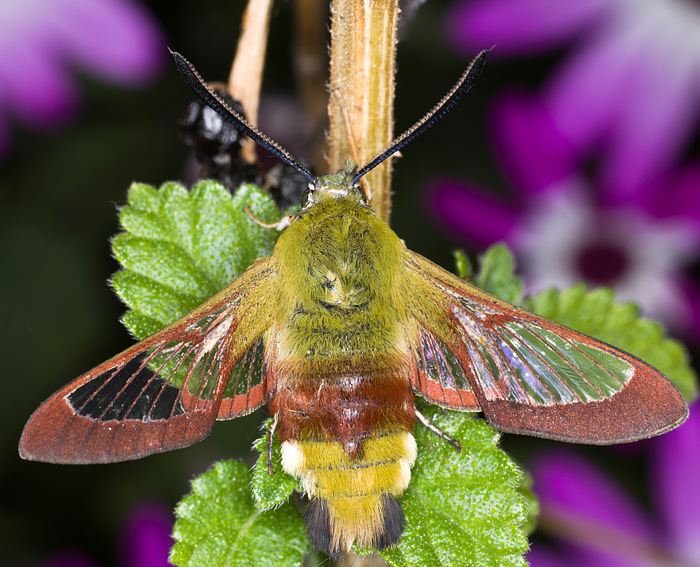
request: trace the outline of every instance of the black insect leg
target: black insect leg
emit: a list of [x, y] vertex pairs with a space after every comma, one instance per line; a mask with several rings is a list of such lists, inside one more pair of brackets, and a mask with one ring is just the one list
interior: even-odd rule
[[461, 451], [461, 444], [457, 440], [453, 438], [433, 424], [429, 419], [416, 409], [415, 414], [419, 421], [427, 428], [432, 432], [446, 441], [455, 447], [459, 451]]

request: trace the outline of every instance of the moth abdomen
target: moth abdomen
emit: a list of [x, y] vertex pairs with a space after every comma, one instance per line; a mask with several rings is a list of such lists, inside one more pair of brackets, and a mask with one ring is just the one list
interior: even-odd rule
[[315, 546], [331, 554], [349, 548], [354, 543], [364, 546], [387, 547], [397, 542], [403, 530], [403, 513], [396, 499], [408, 486], [416, 453], [415, 442], [410, 432], [401, 432], [365, 439], [361, 458], [349, 456], [339, 442], [305, 441], [284, 441], [282, 449], [282, 463], [286, 472], [301, 478], [304, 489], [311, 499], [310, 508], [305, 516], [307, 528]]
[[382, 549], [390, 547], [398, 542], [404, 530], [405, 524], [405, 519], [402, 508], [395, 496], [386, 493], [381, 496], [382, 503], [384, 524], [383, 529], [378, 535], [375, 544], [377, 548]]
[[354, 543], [385, 547], [396, 542], [402, 532], [403, 515], [395, 499], [407, 487], [416, 453], [415, 440], [410, 432], [415, 418], [413, 394], [402, 365], [381, 369], [368, 362], [364, 370], [359, 363], [351, 375], [295, 376], [295, 380], [280, 385], [269, 407], [278, 417], [277, 431], [282, 442], [282, 464], [285, 471], [301, 479], [305, 492], [312, 500], [305, 520], [314, 545], [330, 553], [347, 549]]
[[313, 498], [310, 501], [304, 514], [304, 522], [312, 544], [315, 548], [332, 555], [331, 546], [332, 536], [330, 524], [330, 519], [328, 507], [326, 500], [319, 498]]
[[349, 457], [361, 457], [365, 440], [381, 435], [411, 430], [415, 419], [413, 394], [410, 389], [408, 377], [399, 370], [393, 368], [368, 370], [356, 369], [352, 374], [341, 376], [326, 375], [305, 379], [299, 376], [290, 379], [288, 375], [278, 383], [277, 390], [270, 404], [270, 410], [278, 416], [278, 433], [281, 441], [338, 441]]
[[[396, 497], [388, 493], [377, 495], [368, 495], [349, 498], [312, 498], [304, 516], [305, 524], [313, 545], [318, 549], [332, 556], [342, 550], [348, 550], [354, 541], [363, 546], [371, 545], [381, 550], [393, 546], [400, 540], [405, 524], [403, 511]], [[372, 534], [365, 537], [361, 534]]]

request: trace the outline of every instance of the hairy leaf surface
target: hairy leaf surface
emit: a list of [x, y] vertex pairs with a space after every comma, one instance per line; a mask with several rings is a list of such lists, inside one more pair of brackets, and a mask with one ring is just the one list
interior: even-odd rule
[[170, 554], [170, 562], [179, 567], [207, 567], [211, 566], [246, 567], [251, 565], [300, 566], [309, 546], [301, 516], [292, 505], [288, 504], [277, 509], [263, 512], [256, 508], [250, 493], [251, 472], [246, 465], [233, 461], [221, 461], [193, 481], [191, 492], [182, 499], [176, 508], [176, 520], [173, 532], [175, 543]]
[[112, 251], [123, 268], [113, 276], [112, 284], [118, 296], [130, 308], [121, 321], [136, 338], [143, 339], [185, 315], [241, 274], [257, 257], [270, 255], [279, 232], [260, 227], [251, 220], [245, 209], [264, 222], [275, 222], [282, 216], [270, 197], [252, 184], [243, 184], [233, 196], [221, 185], [212, 181], [198, 182], [190, 191], [178, 183], [170, 182], [157, 189], [149, 185], [135, 183], [130, 187], [126, 206], [120, 210], [120, 222], [124, 231], [112, 240]]
[[494, 295], [507, 302], [516, 305], [521, 304], [523, 293], [523, 282], [521, 278], [515, 275], [515, 260], [510, 250], [503, 244], [495, 244], [479, 257], [479, 271], [476, 276], [474, 283], [483, 290]]
[[525, 531], [529, 504], [522, 495], [523, 472], [498, 446], [499, 434], [485, 422], [467, 413], [450, 412], [426, 406], [422, 409], [437, 426], [458, 440], [462, 446], [461, 452], [419, 424], [414, 429], [418, 447], [418, 456], [409, 487], [400, 500], [406, 517], [406, 530], [398, 546], [379, 553], [390, 565], [399, 566], [486, 565], [527, 565], [523, 556], [528, 547]]
[[288, 501], [293, 491], [299, 489], [299, 484], [297, 480], [283, 471], [281, 464], [281, 445], [277, 437], [273, 442], [272, 465], [272, 475], [268, 470], [267, 448], [272, 420], [268, 418], [263, 427], [264, 434], [255, 441], [254, 449], [260, 454], [252, 470], [251, 490], [257, 509], [262, 511], [276, 508]]

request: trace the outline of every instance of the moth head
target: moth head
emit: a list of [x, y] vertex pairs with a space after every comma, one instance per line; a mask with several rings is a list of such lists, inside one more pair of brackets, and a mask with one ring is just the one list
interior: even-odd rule
[[203, 102], [219, 114], [223, 120], [232, 124], [241, 132], [297, 170], [309, 180], [309, 188], [305, 193], [301, 204], [304, 209], [328, 198], [344, 198], [353, 199], [363, 204], [367, 202], [366, 196], [360, 187], [360, 179], [416, 138], [450, 111], [457, 103], [473, 86], [481, 71], [490, 50], [484, 50], [473, 59], [455, 84], [441, 100], [424, 116], [412, 126], [392, 141], [389, 145], [366, 164], [360, 168], [349, 162], [347, 166], [336, 173], [317, 177], [288, 151], [277, 142], [255, 128], [211, 89], [191, 63], [179, 53], [171, 51], [175, 61], [177, 68], [187, 83]]
[[356, 166], [353, 162], [349, 161], [346, 167], [335, 173], [321, 176], [310, 182], [307, 190], [302, 197], [302, 208], [305, 209], [327, 199], [336, 199], [340, 198], [347, 199], [357, 202], [363, 205], [367, 205], [367, 198], [358, 181], [354, 179], [356, 172]]

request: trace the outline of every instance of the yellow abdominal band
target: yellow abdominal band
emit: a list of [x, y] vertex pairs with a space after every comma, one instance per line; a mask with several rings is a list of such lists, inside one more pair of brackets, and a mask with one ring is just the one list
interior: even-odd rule
[[416, 445], [413, 436], [407, 431], [365, 440], [363, 457], [349, 459], [340, 442], [285, 441], [282, 445], [282, 466], [287, 473], [300, 478], [307, 495], [319, 506], [325, 506], [317, 521], [325, 521], [326, 512], [330, 530], [328, 546], [333, 551], [348, 550], [354, 541], [363, 546], [381, 543], [381, 537], [386, 528], [390, 506], [398, 507], [394, 499], [386, 496], [399, 496], [407, 488], [416, 455]]

